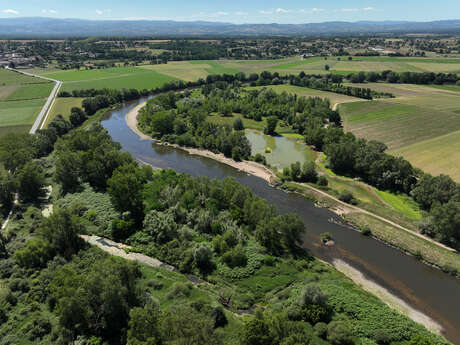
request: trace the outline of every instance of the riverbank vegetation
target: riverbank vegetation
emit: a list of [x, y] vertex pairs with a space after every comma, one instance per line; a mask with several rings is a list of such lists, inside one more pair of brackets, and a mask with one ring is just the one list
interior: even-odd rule
[[[33, 145], [20, 144], [13, 153], [6, 149], [5, 143], [23, 143], [17, 140], [6, 141], [0, 148], [0, 160], [9, 170], [43, 174], [31, 190], [53, 185], [52, 199], [26, 191], [1, 239], [0, 254], [0, 335], [3, 343], [50, 344], [78, 342], [85, 344], [202, 344], [294, 344], [298, 343], [327, 344], [449, 344], [445, 340], [389, 308], [330, 267], [313, 258], [298, 247], [301, 234], [307, 229], [296, 215], [278, 215], [272, 206], [232, 179], [219, 181], [192, 177], [172, 171], [154, 171], [149, 167], [139, 166], [129, 154], [121, 151], [102, 127], [96, 124], [84, 129], [75, 129], [61, 117], [49, 130], [58, 132], [52, 154]], [[123, 261], [88, 246], [78, 235], [95, 233], [132, 245], [134, 250], [160, 259], [177, 268], [178, 272]], [[40, 208], [51, 201], [56, 206], [50, 216], [43, 216]], [[42, 169], [29, 169], [31, 163]], [[34, 142], [38, 134], [28, 139]]]

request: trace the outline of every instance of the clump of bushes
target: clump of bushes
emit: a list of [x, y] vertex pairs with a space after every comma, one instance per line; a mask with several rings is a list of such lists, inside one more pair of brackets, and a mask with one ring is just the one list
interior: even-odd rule
[[358, 201], [350, 191], [345, 190], [341, 192], [341, 193], [339, 196], [339, 200], [353, 205], [357, 205], [358, 203]]

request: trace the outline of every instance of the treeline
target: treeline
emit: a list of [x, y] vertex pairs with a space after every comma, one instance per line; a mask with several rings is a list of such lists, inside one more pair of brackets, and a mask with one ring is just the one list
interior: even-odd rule
[[361, 72], [348, 75], [347, 78], [351, 83], [376, 82], [400, 83], [411, 84], [434, 84], [438, 85], [447, 84], [456, 84], [460, 79], [459, 75], [454, 73], [445, 73], [423, 72], [401, 72], [399, 73], [387, 70], [380, 73], [376, 72]]

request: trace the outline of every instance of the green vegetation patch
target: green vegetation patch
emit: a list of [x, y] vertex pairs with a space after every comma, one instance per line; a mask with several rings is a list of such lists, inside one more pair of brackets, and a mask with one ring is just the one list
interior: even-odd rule
[[35, 99], [33, 100], [11, 101], [4, 102], [0, 102], [0, 126], [12, 126], [28, 124], [33, 124], [36, 116], [45, 103], [45, 99]]
[[42, 79], [29, 76], [16, 72], [0, 68], [0, 86], [14, 85], [25, 84], [30, 84], [49, 83], [49, 81]]
[[109, 88], [119, 90], [125, 88], [134, 88], [139, 90], [156, 88], [161, 86], [165, 83], [177, 79], [151, 70], [135, 67], [121, 67], [117, 68], [111, 68], [95, 70], [73, 70], [46, 74], [48, 77], [64, 81], [61, 91], [69, 91], [94, 88], [95, 89]]
[[406, 195], [400, 194], [396, 194], [386, 191], [376, 190], [376, 193], [386, 202], [392, 206], [392, 207], [401, 212], [409, 218], [415, 220], [419, 220], [423, 217], [419, 207], [416, 202]]
[[32, 99], [47, 98], [50, 94], [55, 85], [55, 83], [48, 82], [50, 83], [32, 84], [23, 85], [18, 88], [7, 97], [6, 100], [25, 100]]

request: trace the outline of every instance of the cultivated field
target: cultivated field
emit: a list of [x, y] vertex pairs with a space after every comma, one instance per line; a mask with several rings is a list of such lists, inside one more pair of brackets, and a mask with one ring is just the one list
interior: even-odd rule
[[139, 90], [145, 89], [149, 89], [161, 86], [165, 83], [176, 79], [176, 78], [150, 70], [144, 68], [132, 67], [116, 67], [114, 68], [87, 70], [72, 70], [47, 73], [43, 73], [42, 75], [50, 78], [60, 80], [64, 82], [61, 91], [69, 91], [83, 89], [92, 89], [111, 88], [116, 89], [131, 88], [135, 88]]
[[[451, 133], [431, 139], [420, 142], [394, 150], [390, 151], [391, 154], [403, 156], [416, 166], [434, 175], [445, 174], [449, 175], [455, 180], [460, 182], [460, 131], [456, 131]], [[458, 121], [460, 122], [460, 115]]]
[[45, 103], [45, 102], [55, 84], [45, 80], [28, 76], [15, 72], [3, 69], [0, 69], [0, 136], [13, 132], [19, 132], [24, 133], [28, 131], [34, 122], [36, 117]]
[[345, 129], [370, 140], [378, 140], [386, 143], [392, 153], [403, 156], [417, 166], [431, 173], [436, 174], [442, 173], [451, 175], [455, 179], [460, 180], [459, 150], [460, 110], [460, 93], [450, 90], [417, 85], [370, 83], [355, 86], [365, 86], [376, 90], [391, 92], [397, 97], [393, 99], [378, 100], [346, 104], [339, 106], [344, 120]]

